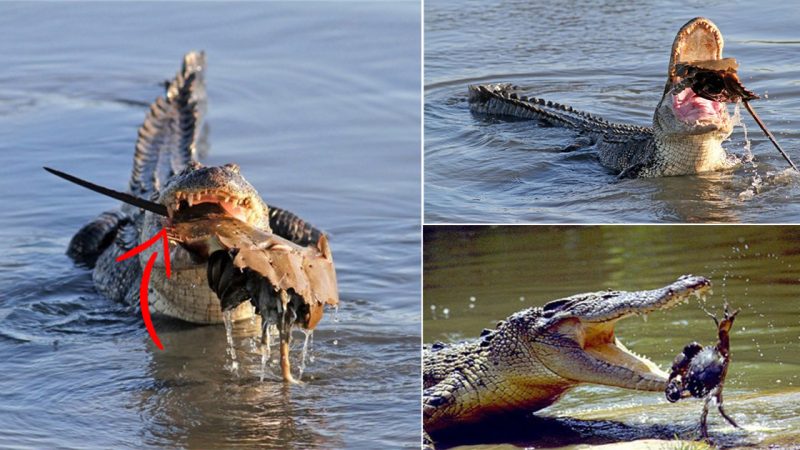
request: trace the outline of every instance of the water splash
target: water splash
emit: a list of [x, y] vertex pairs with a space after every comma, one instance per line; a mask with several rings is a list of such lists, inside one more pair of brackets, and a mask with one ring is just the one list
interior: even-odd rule
[[754, 196], [762, 191], [764, 184], [762, 177], [758, 174], [754, 172], [750, 185], [744, 191], [740, 192], [738, 196], [740, 200], [744, 201], [751, 200]]
[[737, 101], [734, 107], [734, 113], [732, 119], [732, 123], [734, 126], [739, 125], [743, 128], [744, 140], [745, 142], [743, 147], [745, 151], [743, 158], [743, 163], [751, 163], [752, 166], [755, 167], [754, 159], [751, 147], [751, 142], [748, 136], [747, 128], [741, 114], [741, 101]]
[[[743, 147], [745, 151], [742, 160], [743, 163], [750, 163], [750, 167], [755, 169], [757, 166], [755, 162], [751, 147], [751, 142], [748, 136], [747, 128], [741, 114], [741, 100], [735, 104], [732, 120], [733, 126], [740, 125], [742, 128], [745, 142]], [[750, 200], [762, 191], [764, 182], [762, 178], [754, 169], [752, 180], [749, 186], [743, 191], [738, 194], [739, 200], [744, 201]]]
[[233, 337], [233, 327], [232, 310], [223, 311], [223, 320], [226, 330], [227, 352], [231, 360], [229, 368], [232, 372], [238, 376], [238, 369], [239, 365], [237, 358]]

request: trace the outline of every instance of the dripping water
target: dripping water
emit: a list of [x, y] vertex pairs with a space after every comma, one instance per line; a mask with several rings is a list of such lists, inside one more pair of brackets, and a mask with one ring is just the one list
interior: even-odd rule
[[308, 350], [309, 363], [313, 364], [315, 359], [313, 351], [313, 333], [311, 333], [308, 345], [309, 345]]
[[755, 166], [754, 159], [751, 148], [751, 142], [748, 136], [747, 128], [741, 114], [741, 101], [737, 101], [734, 108], [734, 113], [732, 118], [732, 122], [734, 126], [739, 125], [742, 127], [745, 142], [743, 147], [745, 151], [743, 158], [743, 163], [751, 163], [754, 168]]
[[301, 329], [301, 331], [304, 335], [304, 341], [301, 354], [301, 359], [299, 367], [298, 379], [301, 379], [306, 365], [306, 358], [310, 339], [313, 334], [313, 330], [309, 330]]
[[236, 352], [233, 337], [233, 328], [232, 311], [228, 310], [223, 312], [223, 319], [226, 331], [227, 348], [227, 352], [230, 357], [231, 361], [229, 367], [232, 372], [238, 375], [238, 364]]
[[[334, 325], [333, 329], [334, 335], [336, 335], [338, 328], [339, 319], [338, 315], [339, 305], [337, 304], [335, 305], [334, 306], [334, 310], [333, 317]], [[333, 339], [333, 345], [338, 345], [338, 338]]]
[[260, 381], [264, 381], [266, 374], [267, 363], [271, 358], [271, 328], [269, 323], [265, 322], [263, 325], [263, 340], [261, 350], [261, 358], [260, 377]]

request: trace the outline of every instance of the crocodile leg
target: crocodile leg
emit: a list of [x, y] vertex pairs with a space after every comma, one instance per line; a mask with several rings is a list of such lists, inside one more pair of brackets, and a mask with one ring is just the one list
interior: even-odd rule
[[71, 240], [67, 251], [67, 255], [79, 264], [93, 268], [99, 256], [108, 246], [112, 244], [121, 225], [128, 223], [129, 219], [127, 215], [120, 211], [108, 211], [103, 213], [80, 229]]

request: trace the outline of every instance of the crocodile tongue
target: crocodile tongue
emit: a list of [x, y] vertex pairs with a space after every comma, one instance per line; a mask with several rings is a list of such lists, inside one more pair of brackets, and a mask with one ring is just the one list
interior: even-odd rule
[[672, 106], [676, 117], [681, 120], [687, 123], [697, 122], [717, 118], [724, 107], [723, 103], [707, 99], [697, 95], [692, 88], [685, 88], [684, 90], [672, 96]]

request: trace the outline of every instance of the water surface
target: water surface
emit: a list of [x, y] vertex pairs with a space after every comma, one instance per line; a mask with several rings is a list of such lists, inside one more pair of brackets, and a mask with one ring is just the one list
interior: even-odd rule
[[[414, 448], [419, 444], [419, 286], [420, 7], [416, 2], [380, 3], [236, 4], [223, 3], [7, 4], [0, 5], [0, 117], [0, 188], [5, 202], [0, 215], [0, 419], [0, 448]], [[155, 324], [166, 350], [160, 351], [152, 345], [137, 310], [102, 298], [93, 289], [89, 271], [75, 267], [63, 253], [74, 231], [101, 212], [118, 204], [44, 173], [42, 165], [60, 168], [116, 189], [127, 187], [136, 135], [149, 102], [162, 93], [162, 81], [176, 74], [183, 54], [195, 48], [207, 51], [210, 138], [211, 150], [203, 162], [216, 165], [234, 161], [267, 202], [293, 211], [329, 233], [339, 279], [341, 306], [337, 323], [329, 312], [318, 326], [303, 385], [286, 386], [278, 380], [276, 365], [269, 368], [265, 382], [260, 381], [260, 359], [241, 329], [235, 337], [241, 366], [238, 376], [227, 369], [223, 326], [196, 327], [160, 322]]]
[[[709, 430], [716, 443], [728, 448], [775, 442], [800, 444], [800, 402], [800, 354], [800, 322], [798, 294], [800, 290], [800, 227], [727, 226], [591, 227], [426, 227], [424, 235], [424, 342], [454, 342], [478, 336], [482, 328], [489, 328], [516, 311], [575, 294], [607, 289], [630, 290], [652, 289], [666, 285], [684, 274], [704, 275], [713, 282], [713, 292], [704, 305], [719, 315], [724, 300], [743, 311], [737, 316], [731, 335], [732, 361], [725, 386], [726, 411], [745, 429], [735, 431], [713, 410], [709, 416]], [[452, 436], [442, 446], [448, 446], [490, 444], [504, 444], [540, 448], [557, 448], [583, 444], [600, 444], [650, 438], [665, 439], [696, 438], [702, 402], [692, 398], [670, 405], [662, 394], [591, 385], [585, 385], [568, 392], [559, 402], [520, 422], [475, 426], [473, 435]], [[630, 350], [647, 356], [666, 370], [685, 345], [695, 340], [706, 345], [716, 342], [716, 327], [701, 309], [697, 299], [667, 311], [650, 314], [646, 321], [632, 317], [617, 323], [615, 334]]]
[[739, 73], [745, 85], [764, 97], [752, 105], [796, 163], [800, 158], [800, 44], [796, 31], [800, 13], [795, 6], [772, 0], [753, 4], [742, 2], [595, 2], [571, 1], [552, 3], [511, 0], [495, 2], [433, 0], [425, 4], [425, 223], [588, 223], [717, 222], [773, 223], [796, 222], [800, 217], [800, 205], [793, 200], [800, 194], [800, 177], [786, 170], [788, 165], [745, 112], [751, 147], [748, 151], [742, 127], [736, 127], [725, 148], [740, 157], [751, 153], [755, 159], [732, 172], [668, 178], [616, 181], [614, 174], [600, 166], [591, 147], [565, 153], [561, 151], [575, 141], [576, 133], [567, 129], [541, 127], [530, 121], [514, 121], [471, 115], [467, 102], [467, 85], [488, 82], [513, 82], [537, 96], [600, 115], [609, 120], [649, 126], [663, 90], [671, 45], [678, 29], [694, 16], [707, 16], [719, 26], [725, 39], [724, 55], [736, 58], [740, 64]]

